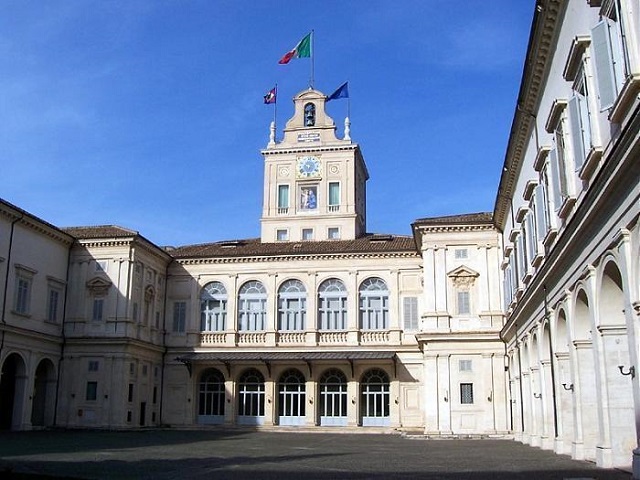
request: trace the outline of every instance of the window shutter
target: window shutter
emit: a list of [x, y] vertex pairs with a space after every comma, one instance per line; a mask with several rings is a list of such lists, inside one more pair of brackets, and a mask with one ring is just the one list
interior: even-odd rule
[[535, 233], [533, 227], [533, 218], [532, 214], [526, 214], [525, 221], [527, 225], [527, 238], [526, 240], [527, 244], [528, 256], [528, 260], [531, 264], [536, 253], [537, 248], [536, 247], [537, 243], [535, 239]]
[[408, 331], [411, 330], [417, 330], [418, 328], [417, 297], [406, 297], [403, 299], [404, 315], [404, 330]]
[[541, 184], [536, 187], [534, 195], [535, 212], [536, 216], [535, 220], [537, 225], [537, 240], [542, 241], [546, 235], [548, 231], [548, 225], [546, 219], [545, 211], [547, 207], [545, 204], [545, 198], [544, 185]]
[[558, 156], [555, 148], [550, 151], [549, 155], [550, 159], [551, 176], [552, 184], [552, 198], [554, 205], [555, 210], [558, 211], [562, 204], [562, 200], [560, 188], [561, 182], [558, 161]]
[[591, 31], [592, 40], [593, 54], [595, 59], [596, 75], [599, 91], [601, 111], [607, 110], [613, 106], [616, 95], [616, 87], [614, 74], [613, 55], [611, 43], [609, 35], [609, 23], [605, 20], [597, 24]]
[[579, 170], [584, 162], [585, 156], [586, 145], [584, 145], [583, 136], [583, 131], [586, 127], [582, 123], [580, 112], [579, 98], [577, 96], [573, 96], [568, 103], [570, 121], [572, 142], [574, 153], [574, 161], [576, 170]]

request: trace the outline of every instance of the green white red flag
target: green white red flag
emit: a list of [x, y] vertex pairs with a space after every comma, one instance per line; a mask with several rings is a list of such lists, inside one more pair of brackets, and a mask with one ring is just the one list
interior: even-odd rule
[[279, 60], [278, 64], [288, 64], [292, 58], [311, 58], [311, 42], [312, 32], [311, 32], [303, 38], [294, 48], [288, 52]]

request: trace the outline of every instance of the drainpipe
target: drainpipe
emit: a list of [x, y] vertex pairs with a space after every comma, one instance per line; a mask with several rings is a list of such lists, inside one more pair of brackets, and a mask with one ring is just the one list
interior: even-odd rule
[[56, 381], [56, 390], [54, 406], [53, 426], [57, 426], [57, 418], [60, 388], [61, 369], [65, 351], [66, 343], [65, 327], [67, 308], [69, 293], [69, 286], [71, 251], [73, 247], [73, 242], [68, 251], [66, 275], [65, 293], [63, 303], [64, 301], [63, 309], [61, 331], [61, 337], [62, 341], [61, 345], [60, 356], [58, 360], [57, 376]]
[[521, 430], [523, 434], [525, 431], [525, 424], [524, 422], [525, 418], [524, 413], [524, 409], [523, 380], [523, 376], [521, 358], [521, 348], [518, 344], [517, 324], [515, 324], [516, 329], [515, 333], [516, 345], [518, 348], [518, 368], [520, 381], [519, 382], [519, 388], [521, 404], [520, 410], [521, 416]]
[[[10, 231], [10, 236], [6, 264], [5, 281], [3, 295], [3, 306], [1, 320], [2, 325], [6, 326], [7, 322], [6, 321], [7, 299], [10, 269], [12, 249], [13, 240], [14, 236], [15, 224], [24, 218], [24, 214], [21, 213], [20, 216], [14, 219], [11, 224]], [[0, 360], [2, 357], [2, 352], [4, 345], [6, 331], [3, 327], [2, 332], [2, 336], [0, 340]]]
[[544, 303], [545, 319], [549, 324], [549, 343], [550, 363], [550, 367], [552, 386], [553, 415], [554, 427], [554, 439], [558, 437], [558, 426], [557, 403], [556, 380], [555, 375], [553, 343], [551, 337], [551, 329], [549, 315], [547, 293], [546, 285], [543, 285], [544, 297]]
[[168, 352], [168, 347], [166, 341], [167, 331], [166, 326], [167, 314], [166, 316], [167, 308], [169, 270], [169, 266], [172, 260], [167, 263], [165, 270], [164, 292], [163, 307], [163, 317], [162, 340], [163, 350], [161, 368], [161, 376], [159, 406], [159, 424], [163, 425], [163, 397], [164, 387], [165, 365], [166, 356]]

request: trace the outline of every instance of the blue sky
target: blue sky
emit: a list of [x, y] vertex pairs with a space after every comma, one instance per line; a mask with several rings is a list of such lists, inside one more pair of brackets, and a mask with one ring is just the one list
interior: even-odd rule
[[[309, 85], [309, 59], [294, 59], [287, 65], [278, 65], [279, 58], [313, 28], [314, 32], [315, 87], [327, 95], [345, 81], [349, 81], [351, 138], [361, 146], [371, 177], [368, 183], [368, 231], [410, 235], [410, 223], [417, 218], [492, 210], [518, 93], [534, 2], [507, 0], [302, 1], [150, 0], [3, 0], [0, 21], [0, 197], [60, 227], [111, 224], [134, 229], [158, 245], [179, 245], [260, 236], [263, 167], [260, 149], [266, 147], [273, 110], [261, 98], [277, 82], [279, 89], [277, 112], [279, 128], [293, 113], [292, 97]], [[348, 101], [332, 101], [327, 107], [341, 134]]]

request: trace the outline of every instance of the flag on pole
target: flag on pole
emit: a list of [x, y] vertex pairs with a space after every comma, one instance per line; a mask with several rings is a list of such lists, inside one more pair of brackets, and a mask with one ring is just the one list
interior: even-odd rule
[[264, 100], [264, 104], [271, 104], [276, 103], [277, 95], [277, 87], [275, 87], [270, 90], [263, 96]]
[[349, 98], [348, 87], [348, 82], [346, 82], [343, 84], [330, 95], [328, 96], [327, 101], [327, 102], [331, 100], [343, 98]]
[[311, 38], [312, 34], [311, 32], [305, 36], [292, 50], [288, 52], [279, 60], [278, 64], [288, 64], [291, 59], [296, 58], [307, 58], [311, 57]]

